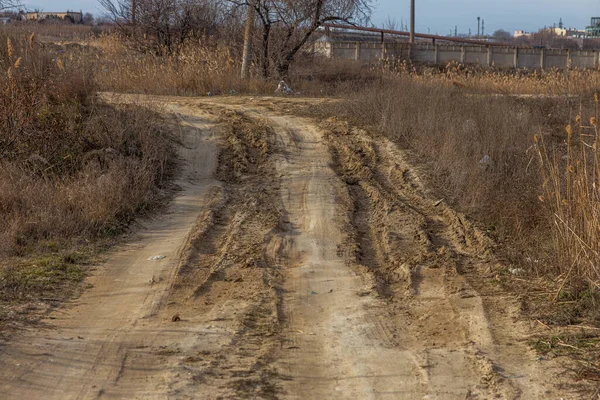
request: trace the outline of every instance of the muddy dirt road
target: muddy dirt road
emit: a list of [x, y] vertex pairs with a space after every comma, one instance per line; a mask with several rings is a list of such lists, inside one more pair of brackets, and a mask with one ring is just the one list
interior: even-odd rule
[[400, 399], [577, 398], [576, 394], [564, 392], [555, 376], [561, 370], [554, 360], [539, 360], [527, 345], [535, 327], [520, 317], [516, 301], [492, 284], [494, 260], [487, 239], [463, 217], [429, 195], [417, 170], [409, 166], [402, 151], [386, 139], [361, 132], [333, 119], [320, 123], [285, 112], [303, 100], [248, 98], [106, 97], [113, 102], [143, 101], [176, 118], [180, 126], [184, 171], [178, 183], [182, 188], [166, 214], [145, 222], [137, 234], [114, 252], [89, 281], [92, 286], [76, 302], [46, 318], [43, 328], [24, 332], [0, 349], [0, 399], [176, 398], [224, 399], [235, 398], [292, 399]]

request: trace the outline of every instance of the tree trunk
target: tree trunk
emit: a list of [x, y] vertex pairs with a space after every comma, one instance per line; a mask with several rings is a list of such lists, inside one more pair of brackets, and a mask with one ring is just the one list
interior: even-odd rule
[[252, 51], [252, 34], [254, 23], [255, 11], [254, 4], [254, 0], [249, 0], [248, 5], [247, 18], [245, 28], [244, 43], [242, 64], [241, 75], [242, 79], [247, 79], [249, 75], [251, 53]]
[[266, 80], [269, 76], [270, 62], [269, 46], [271, 26], [269, 25], [265, 25], [263, 31], [263, 66], [262, 64], [263, 70], [263, 76]]
[[283, 53], [282, 56], [277, 63], [277, 70], [280, 78], [282, 79], [286, 78], [290, 67], [293, 60], [295, 56], [301, 49], [306, 43], [310, 37], [317, 29], [321, 25], [317, 20], [305, 33], [301, 40], [292, 48], [288, 51]]

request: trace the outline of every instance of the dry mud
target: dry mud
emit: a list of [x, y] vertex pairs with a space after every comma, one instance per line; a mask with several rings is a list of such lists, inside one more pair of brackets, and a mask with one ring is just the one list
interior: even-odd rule
[[555, 360], [539, 360], [527, 345], [536, 327], [520, 316], [517, 302], [493, 284], [494, 259], [487, 239], [463, 217], [429, 194], [417, 169], [408, 164], [403, 152], [385, 138], [369, 135], [334, 119], [320, 123], [284, 112], [294, 101], [243, 98], [199, 99], [105, 95], [111, 102], [141, 101], [179, 119], [185, 170], [178, 184], [182, 189], [167, 213], [150, 220], [130, 242], [116, 250], [90, 281], [92, 287], [70, 306], [49, 316], [43, 328], [24, 332], [0, 349], [0, 395], [1, 399], [186, 398], [217, 399], [241, 398], [284, 399], [489, 399], [580, 398], [582, 393], [566, 392], [557, 376], [562, 370]]

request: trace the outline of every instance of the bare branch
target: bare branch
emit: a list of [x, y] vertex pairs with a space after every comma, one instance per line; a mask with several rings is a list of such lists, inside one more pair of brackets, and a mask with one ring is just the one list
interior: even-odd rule
[[0, 11], [19, 8], [19, 7], [23, 7], [23, 5], [20, 0], [0, 0]]

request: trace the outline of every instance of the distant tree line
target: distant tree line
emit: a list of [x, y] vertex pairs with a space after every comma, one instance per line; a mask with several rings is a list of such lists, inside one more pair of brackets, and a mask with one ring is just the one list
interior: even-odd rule
[[264, 77], [277, 76], [285, 76], [297, 54], [319, 27], [328, 22], [361, 23], [367, 22], [371, 14], [371, 0], [134, 0], [98, 0], [111, 19], [124, 33], [143, 41], [152, 50], [162, 54], [169, 54], [177, 51], [180, 45], [191, 39], [210, 37], [227, 40], [233, 45], [241, 46], [246, 16], [254, 14], [253, 25], [256, 31], [253, 37], [254, 63], [260, 66], [260, 70]]

